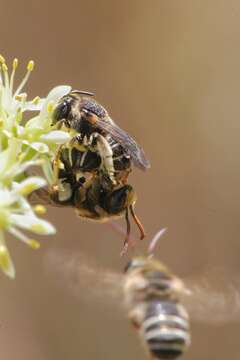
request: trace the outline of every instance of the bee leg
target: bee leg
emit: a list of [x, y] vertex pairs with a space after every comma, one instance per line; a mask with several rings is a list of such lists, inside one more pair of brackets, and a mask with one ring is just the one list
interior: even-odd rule
[[134, 220], [140, 231], [140, 240], [144, 239], [146, 235], [144, 228], [134, 211], [133, 205], [132, 204], [129, 206], [131, 214]]
[[61, 129], [64, 124], [65, 126], [66, 119], [62, 119], [60, 120], [55, 124], [50, 125], [53, 126], [58, 130], [60, 130]]
[[115, 173], [113, 161], [113, 154], [112, 149], [107, 140], [101, 134], [97, 134], [97, 149], [100, 155], [102, 160], [102, 164], [103, 170], [108, 176], [112, 183], [113, 185], [114, 183], [115, 186], [116, 182], [114, 175]]
[[82, 144], [82, 138], [81, 134], [79, 134], [75, 136], [70, 140], [69, 146], [70, 144], [70, 147], [74, 147], [76, 146], [77, 148], [77, 145]]

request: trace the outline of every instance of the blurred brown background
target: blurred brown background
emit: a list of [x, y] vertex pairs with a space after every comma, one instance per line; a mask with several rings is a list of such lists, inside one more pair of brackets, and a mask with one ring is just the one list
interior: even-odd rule
[[[95, 92], [98, 100], [108, 108], [113, 118], [142, 144], [153, 166], [146, 174], [135, 170], [130, 179], [138, 194], [137, 211], [151, 237], [160, 227], [168, 227], [168, 232], [159, 245], [157, 255], [181, 276], [199, 277], [209, 268], [220, 268], [227, 282], [240, 276], [240, 243], [239, 238], [240, 194], [239, 190], [240, 176], [240, 120], [240, 3], [236, 0], [194, 0], [170, 1], [166, 0], [80, 1], [2, 1], [0, 17], [1, 42], [0, 51], [9, 60], [16, 56], [24, 63], [31, 59], [36, 60], [36, 70], [32, 73], [30, 96], [45, 95], [54, 85], [63, 84]], [[40, 252], [34, 252], [13, 240], [9, 241], [17, 271], [16, 281], [10, 281], [1, 274], [0, 321], [1, 359], [16, 360], [116, 359], [144, 359], [145, 357], [136, 335], [130, 327], [121, 309], [109, 299], [93, 295], [89, 288], [95, 285], [81, 282], [78, 266], [69, 273], [68, 263], [76, 254], [83, 253], [101, 266], [119, 272], [127, 260], [118, 258], [123, 240], [105, 226], [78, 220], [71, 209], [50, 209], [49, 216], [58, 229], [58, 234], [53, 238], [43, 239]], [[225, 304], [226, 321], [214, 325], [211, 321], [216, 314], [212, 311], [207, 322], [192, 322], [193, 344], [185, 359], [239, 359], [240, 323], [226, 320], [230, 305]], [[54, 262], [49, 254], [59, 254], [58, 264]], [[147, 240], [135, 250], [140, 253], [146, 246]], [[79, 289], [72, 292], [71, 282]]]

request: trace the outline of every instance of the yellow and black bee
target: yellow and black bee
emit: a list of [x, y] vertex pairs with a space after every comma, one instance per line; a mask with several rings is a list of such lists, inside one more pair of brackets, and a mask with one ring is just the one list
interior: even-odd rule
[[[101, 159], [101, 170], [105, 170], [105, 173], [108, 174], [113, 183], [122, 182], [126, 179], [131, 169], [131, 163], [145, 171], [150, 165], [142, 149], [131, 136], [115, 124], [104, 107], [92, 98], [93, 94], [88, 92], [80, 91], [72, 91], [71, 93], [63, 97], [57, 105], [53, 114], [53, 125], [60, 127], [64, 126], [76, 132], [76, 135], [71, 142], [71, 146], [81, 152], [85, 152], [89, 149], [91, 152], [99, 155]], [[81, 158], [81, 162], [75, 162], [75, 170], [85, 166], [85, 158]], [[75, 151], [75, 160], [77, 156]]]
[[102, 221], [114, 217], [125, 216], [127, 224], [127, 232], [125, 243], [127, 247], [130, 231], [129, 210], [141, 232], [141, 240], [145, 235], [144, 229], [136, 215], [133, 207], [136, 200], [136, 195], [132, 186], [127, 183], [129, 174], [133, 164], [143, 170], [147, 169], [150, 165], [143, 151], [133, 138], [115, 124], [103, 107], [92, 98], [92, 93], [80, 91], [73, 91], [61, 99], [53, 114], [53, 125], [74, 131], [74, 135], [69, 144], [60, 147], [54, 161], [54, 171], [56, 182], [50, 194], [52, 200], [61, 205], [70, 205], [75, 207], [79, 216], [95, 220]]
[[93, 175], [86, 172], [79, 178], [73, 173], [71, 167], [65, 167], [59, 171], [57, 186], [53, 186], [48, 189], [39, 189], [38, 194], [42, 199], [55, 206], [72, 206], [76, 211], [78, 216], [88, 219], [100, 222], [107, 221], [111, 219], [120, 217], [125, 215], [127, 226], [127, 230], [122, 255], [127, 250], [130, 239], [130, 230], [129, 211], [132, 216], [140, 231], [140, 238], [143, 239], [145, 235], [144, 228], [136, 215], [134, 209], [134, 205], [136, 201], [136, 195], [134, 190], [131, 185], [127, 184], [116, 185], [108, 188], [102, 185], [105, 183], [100, 174]]
[[162, 359], [174, 359], [182, 354], [189, 347], [190, 343], [189, 316], [182, 304], [180, 302], [180, 297], [185, 289], [183, 282], [169, 271], [162, 263], [154, 259], [147, 257], [135, 257], [127, 265], [125, 269], [126, 277], [125, 275], [124, 291], [128, 314], [134, 326], [138, 329], [148, 351], [153, 358]]

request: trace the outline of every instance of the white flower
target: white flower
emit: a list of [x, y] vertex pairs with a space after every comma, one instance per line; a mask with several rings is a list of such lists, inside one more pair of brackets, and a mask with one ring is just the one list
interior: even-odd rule
[[38, 218], [38, 217], [27, 200], [23, 195], [25, 195], [33, 189], [37, 189], [45, 185], [45, 181], [43, 179], [35, 177], [29, 177], [29, 178], [19, 183], [13, 183], [13, 187], [11, 190], [0, 186], [0, 262], [0, 266], [5, 273], [11, 277], [14, 277], [15, 272], [14, 267], [4, 240], [4, 231], [6, 231], [13, 235], [28, 245], [35, 249], [39, 247], [39, 243], [35, 240], [30, 238], [23, 233], [20, 229], [22, 229], [42, 235], [50, 235], [55, 233], [55, 229], [48, 221]]
[[[35, 240], [30, 238], [23, 231], [29, 231], [39, 235], [51, 235], [55, 233], [55, 228], [47, 221], [39, 218], [38, 215], [44, 214], [45, 209], [41, 204], [34, 207], [28, 201], [27, 196], [36, 190], [46, 185], [47, 181], [52, 181], [52, 162], [58, 145], [70, 140], [70, 135], [66, 132], [54, 129], [51, 125], [52, 121], [51, 116], [55, 105], [60, 98], [70, 92], [71, 88], [68, 86], [58, 86], [51, 90], [46, 98], [35, 97], [33, 100], [29, 101], [24, 88], [34, 68], [34, 61], [29, 61], [25, 76], [16, 89], [14, 87], [14, 81], [16, 70], [18, 66], [18, 59], [13, 60], [11, 73], [8, 72], [8, 68], [4, 59], [0, 54], [0, 267], [6, 274], [12, 278], [15, 276], [15, 271], [14, 266], [5, 242], [5, 232], [7, 232], [35, 249], [39, 247], [39, 243]], [[42, 167], [45, 178], [37, 176], [27, 176], [26, 171], [32, 166], [40, 166]], [[31, 112], [35, 112], [34, 116], [26, 121], [24, 118], [25, 112]]]
[[[0, 71], [0, 126], [2, 142], [7, 138], [17, 137], [25, 145], [32, 148], [38, 152], [45, 153], [49, 152], [48, 142], [54, 142], [55, 137], [57, 141], [55, 144], [63, 143], [69, 140], [69, 135], [62, 131], [56, 132], [51, 130], [51, 111], [58, 100], [72, 90], [70, 86], [57, 86], [50, 91], [47, 97], [43, 99], [36, 97], [31, 101], [27, 101], [27, 93], [23, 92], [23, 90], [34, 68], [34, 63], [32, 60], [28, 62], [26, 75], [15, 91], [14, 88], [14, 81], [16, 70], [18, 66], [18, 60], [14, 58], [12, 65], [12, 71], [10, 75], [7, 66], [3, 57], [0, 55], [0, 62], [1, 66]], [[27, 111], [39, 111], [39, 114], [28, 120], [24, 127], [22, 124], [23, 114]], [[47, 135], [50, 137], [45, 137]]]

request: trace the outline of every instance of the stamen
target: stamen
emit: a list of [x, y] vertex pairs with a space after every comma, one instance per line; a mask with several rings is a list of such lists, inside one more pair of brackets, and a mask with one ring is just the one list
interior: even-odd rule
[[3, 85], [3, 81], [2, 72], [2, 67], [0, 64], [0, 85]]
[[47, 211], [45, 206], [41, 205], [42, 204], [39, 204], [35, 205], [33, 209], [34, 209], [35, 213], [38, 215], [44, 215], [46, 212]]
[[54, 106], [53, 102], [49, 102], [47, 106], [47, 110], [50, 115], [53, 111], [54, 107]]
[[7, 66], [4, 62], [2, 65], [2, 69], [4, 77], [4, 83], [5, 87], [9, 89], [9, 83], [8, 68]]
[[27, 99], [27, 93], [22, 93], [21, 95], [17, 95], [15, 96], [15, 100], [19, 101], [20, 103], [19, 110], [21, 114], [21, 110], [24, 106]]
[[37, 105], [40, 99], [39, 95], [38, 97], [37, 95], [32, 101], [33, 104], [36, 105]]
[[33, 239], [29, 239], [29, 243], [28, 244], [32, 249], [36, 250], [40, 248], [40, 244], [37, 240]]
[[33, 60], [29, 61], [29, 62], [27, 66], [27, 70], [31, 72], [32, 70], [33, 72], [34, 66], [35, 65]]
[[0, 265], [4, 270], [5, 268], [5, 270], [9, 268], [9, 257], [7, 249], [5, 245], [0, 245]]
[[5, 63], [5, 59], [0, 53], [0, 62], [1, 64]]
[[13, 227], [11, 227], [10, 226], [9, 231], [11, 234], [19, 239], [34, 249], [38, 249], [40, 246], [41, 245], [37, 241], [33, 239], [29, 239], [27, 236], [17, 229]]
[[16, 69], [18, 66], [18, 59], [16, 58], [14, 58], [13, 63], [13, 70], [17, 70]]
[[19, 153], [18, 160], [20, 163], [24, 161], [28, 155], [31, 150], [31, 149], [29, 146], [27, 149], [20, 154]]
[[28, 65], [27, 66], [27, 72], [25, 76], [15, 92], [14, 96], [20, 95], [19, 94], [27, 82], [30, 76], [30, 75], [34, 68], [34, 61], [29, 61]]
[[14, 278], [15, 276], [15, 270], [12, 262], [7, 248], [5, 244], [4, 235], [3, 231], [0, 231], [0, 266], [5, 273], [11, 278]]
[[4, 63], [3, 62], [2, 67], [3, 72], [7, 72], [8, 70], [8, 68], [6, 64]]
[[16, 58], [14, 58], [12, 66], [12, 71], [10, 79], [10, 89], [12, 95], [13, 87], [14, 79], [16, 70], [18, 66], [18, 59]]

